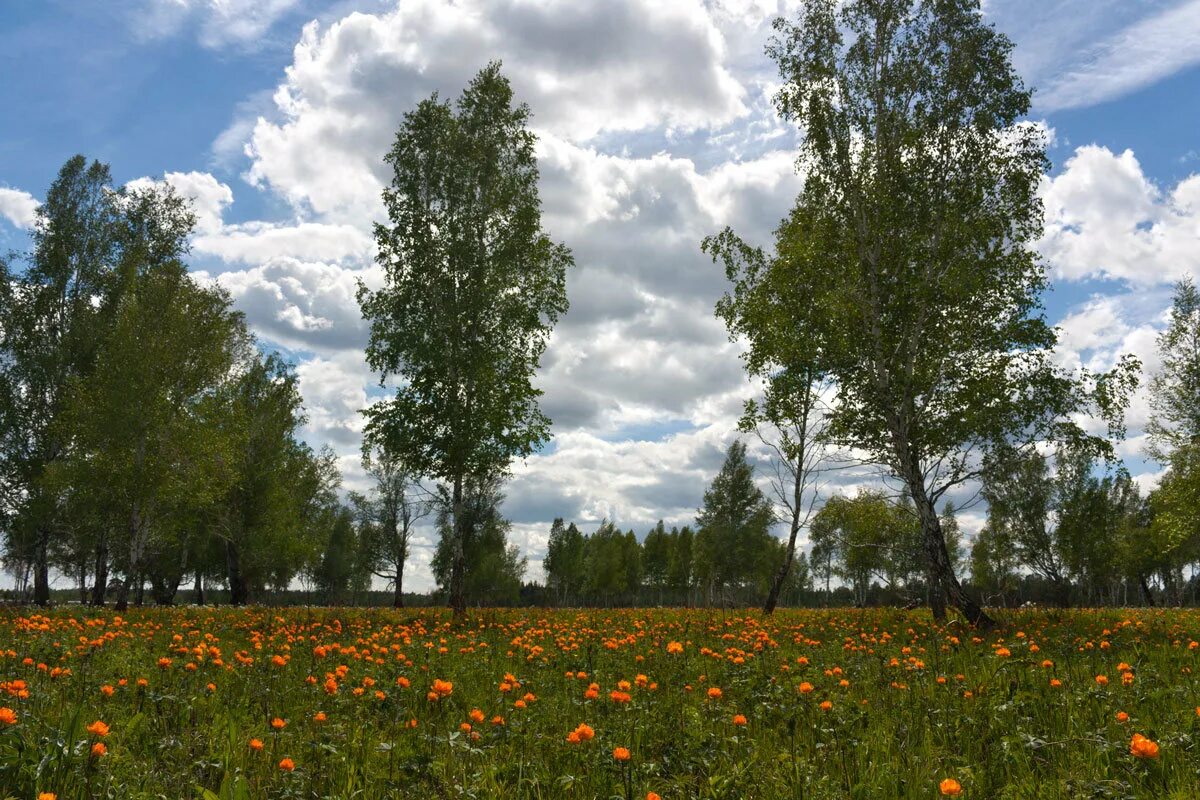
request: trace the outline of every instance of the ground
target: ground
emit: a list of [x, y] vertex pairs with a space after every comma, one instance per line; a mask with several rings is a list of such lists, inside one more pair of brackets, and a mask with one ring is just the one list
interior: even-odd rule
[[348, 609], [192, 608], [138, 610], [123, 615], [76, 607], [50, 611], [0, 610], [0, 797], [32, 800], [45, 791], [62, 798], [654, 798], [928, 798], [1192, 798], [1200, 796], [1200, 695], [1196, 681], [1200, 612], [1189, 610], [1002, 611], [1000, 629], [980, 635], [956, 622], [937, 626], [926, 613], [885, 610], [782, 610], [767, 619], [755, 612], [669, 609], [475, 611], [458, 624], [445, 612]]

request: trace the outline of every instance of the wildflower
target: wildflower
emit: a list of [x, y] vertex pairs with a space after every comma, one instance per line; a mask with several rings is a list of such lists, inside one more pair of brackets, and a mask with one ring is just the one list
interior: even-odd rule
[[798, 690], [803, 694], [808, 694], [815, 690], [812, 684], [806, 681], [799, 684]]
[[826, 700], [819, 704], [819, 708], [823, 711], [830, 711], [833, 706], [831, 701]]
[[952, 778], [946, 778], [940, 782], [939, 787], [941, 794], [945, 796], [956, 796], [962, 793], [962, 789], [961, 784], [956, 780]]
[[262, 751], [264, 747], [264, 743], [260, 739], [256, 738], [251, 738], [249, 741], [249, 745], [250, 749], [257, 752]]
[[103, 742], [96, 742], [91, 748], [90, 753], [93, 758], [100, 758], [107, 754], [107, 748]]
[[104, 685], [100, 687], [100, 692], [106, 697], [111, 697], [114, 693], [115, 690], [113, 686], [109, 685]]
[[327, 720], [327, 716], [325, 712], [319, 712], [314, 715], [314, 721], [319, 723], [323, 723]]
[[290, 758], [284, 757], [279, 763], [279, 769], [289, 772], [293, 771], [295, 767], [294, 761]]
[[1011, 656], [1011, 652], [1008, 648], [1004, 647], [1000, 647], [995, 651], [997, 656], [1002, 658], [1006, 658]]
[[741, 714], [737, 714], [733, 717], [732, 721], [735, 726], [743, 726], [747, 725], [747, 718]]
[[595, 734], [593, 729], [585, 723], [581, 723], [576, 729], [569, 733], [567, 737], [568, 742], [573, 743], [579, 743], [591, 740]]
[[707, 695], [709, 699], [716, 700], [721, 698], [722, 694], [722, 690], [717, 687], [710, 687], [707, 691]]
[[109, 726], [102, 721], [97, 720], [86, 727], [86, 731], [98, 737], [103, 737], [107, 736], [110, 730]]
[[281, 730], [287, 725], [286, 721], [280, 718], [276, 717], [270, 723], [272, 728], [276, 730]]
[[[6, 707], [0, 707], [0, 724], [9, 725], [16, 725], [18, 718], [16, 713], [13, 709]], [[1198, 713], [1200, 713], [1200, 708], [1198, 708]]]
[[675, 641], [670, 641], [667, 646], [667, 652], [670, 654], [678, 654], [683, 652], [683, 647], [682, 643]]
[[647, 793], [645, 800], [661, 800], [660, 795], [655, 792], [651, 791]]
[[1054, 688], [1058, 688], [1062, 686], [1062, 681], [1058, 679], [1051, 679], [1050, 686]]
[[1138, 758], [1145, 759], [1153, 759], [1159, 757], [1159, 745], [1141, 734], [1135, 733], [1131, 739], [1130, 748], [1131, 754]]
[[469, 716], [474, 722], [479, 723], [484, 722], [485, 716], [481, 709], [476, 708], [471, 710]]
[[433, 681], [431, 694], [436, 695], [433, 699], [443, 698], [449, 696], [453, 691], [453, 683], [446, 680], [436, 679]]
[[1106, 675], [1100, 674], [1095, 676], [1095, 683], [1101, 686], [1106, 686], [1108, 683], [1108, 679]]
[[1129, 721], [1129, 714], [1123, 711], [1119, 711], [1116, 715], [1117, 721], [1123, 723]]
[[50, 792], [42, 792], [37, 795], [37, 800], [57, 800], [57, 794]]
[[630, 752], [627, 748], [618, 746], [613, 751], [613, 755], [614, 759], [620, 762], [625, 762], [629, 760], [631, 756]]

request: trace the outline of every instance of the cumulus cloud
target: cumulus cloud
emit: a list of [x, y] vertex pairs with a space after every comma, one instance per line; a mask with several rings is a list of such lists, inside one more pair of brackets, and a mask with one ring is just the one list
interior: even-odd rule
[[453, 99], [487, 58], [505, 60], [519, 98], [531, 105], [538, 129], [576, 140], [585, 140], [603, 131], [634, 131], [653, 127], [692, 129], [724, 124], [744, 113], [743, 88], [724, 65], [724, 38], [699, 2], [660, 3], [649, 0], [618, 0], [598, 5], [569, 0], [484, 2], [480, 0], [412, 0], [383, 15], [352, 14], [323, 28], [314, 22], [306, 26], [283, 84], [274, 92], [277, 119], [259, 118], [250, 137], [251, 180], [322, 214], [377, 215], [383, 156], [404, 112], [435, 91]]
[[36, 217], [36, 210], [39, 204], [33, 196], [26, 192], [19, 190], [0, 186], [0, 218], [4, 218], [15, 227], [27, 229], [32, 228]]
[[366, 343], [366, 328], [361, 318], [356, 300], [357, 280], [361, 278], [369, 284], [378, 284], [378, 276], [373, 268], [353, 269], [321, 262], [312, 262], [281, 255], [254, 267], [214, 274], [199, 272], [200, 278], [213, 280], [229, 291], [253, 329], [269, 341], [291, 349], [323, 353], [363, 349]]
[[1091, 145], [1078, 148], [1058, 176], [1047, 180], [1043, 188], [1047, 228], [1039, 249], [1049, 260], [1057, 276], [1069, 280], [1104, 278], [1125, 280], [1140, 286], [1168, 283], [1187, 275], [1200, 275], [1200, 175], [1192, 175], [1168, 190], [1158, 187], [1144, 173], [1134, 153], [1130, 149], [1117, 154], [1102, 146]]

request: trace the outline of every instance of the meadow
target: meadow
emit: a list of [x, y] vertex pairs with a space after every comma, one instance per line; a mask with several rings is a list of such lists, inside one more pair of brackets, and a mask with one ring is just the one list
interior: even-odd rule
[[700, 610], [491, 610], [471, 612], [460, 623], [438, 610], [189, 608], [113, 612], [87, 609], [0, 610], [0, 798], [219, 798], [721, 798], [1191, 798], [1200, 796], [1200, 695], [1196, 681], [1200, 613], [1193, 610], [1008, 611], [997, 631], [981, 635], [954, 622], [939, 627], [926, 613], [889, 610], [781, 610], [768, 619], [755, 612]]

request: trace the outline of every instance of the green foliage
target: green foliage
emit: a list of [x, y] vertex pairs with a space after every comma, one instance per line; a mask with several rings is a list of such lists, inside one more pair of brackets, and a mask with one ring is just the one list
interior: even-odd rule
[[[554, 323], [567, 308], [565, 274], [573, 259], [567, 247], [553, 243], [541, 229], [534, 136], [528, 128], [529, 108], [514, 104], [511, 86], [495, 62], [481, 70], [453, 107], [434, 95], [406, 114], [386, 159], [394, 178], [382, 195], [390, 222], [376, 225], [377, 259], [384, 272], [384, 286], [375, 292], [359, 285], [358, 300], [371, 329], [366, 362], [384, 378], [393, 374], [400, 379], [395, 396], [367, 408], [367, 439], [406, 464], [414, 473], [450, 483], [453, 538], [461, 540], [463, 480], [486, 481], [504, 472], [513, 458], [527, 456], [548, 439], [550, 420], [537, 408], [540, 391], [531, 384]], [[451, 547], [451, 604], [463, 607], [464, 543], [459, 540]]]
[[[519, 598], [522, 579], [526, 570], [526, 559], [521, 555], [518, 547], [509, 543], [507, 538], [512, 525], [502, 516], [500, 509], [504, 498], [497, 478], [486, 481], [468, 483], [463, 501], [461, 518], [462, 546], [465, 554], [466, 572], [464, 578], [465, 599], [468, 604], [487, 606], [515, 604]], [[437, 524], [439, 540], [431, 565], [436, 582], [442, 591], [449, 591], [453, 564], [454, 532], [450, 497], [444, 492], [439, 499]]]
[[746, 459], [746, 447], [742, 441], [734, 441], [728, 449], [723, 466], [704, 496], [704, 502], [697, 518], [694, 571], [698, 582], [712, 598], [723, 596], [727, 589], [736, 589], [762, 580], [777, 563], [777, 541], [769, 530], [775, 518], [771, 505], [755, 482], [753, 468]]

